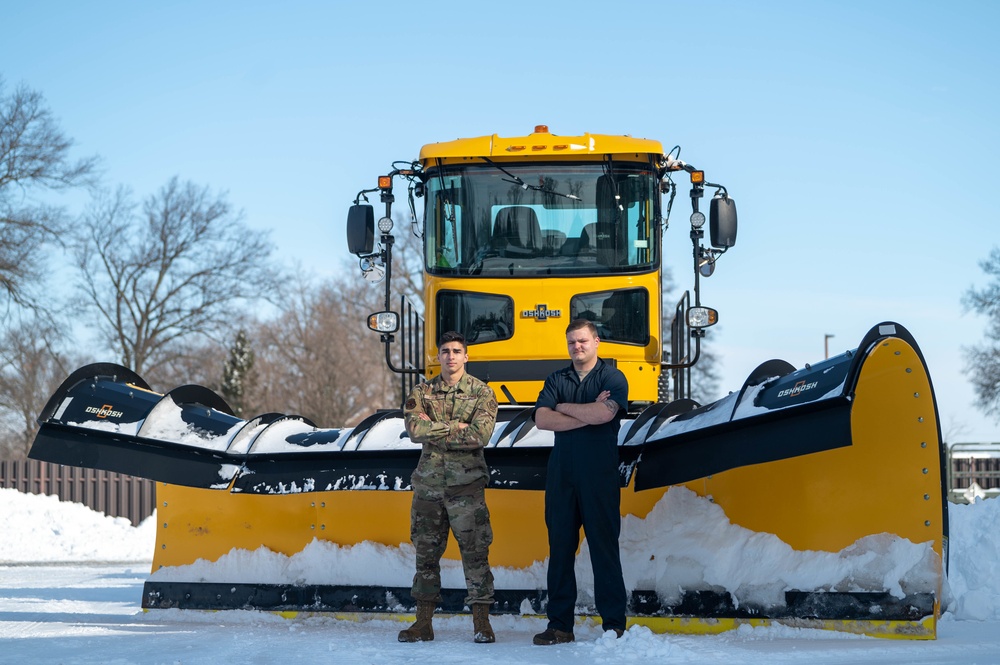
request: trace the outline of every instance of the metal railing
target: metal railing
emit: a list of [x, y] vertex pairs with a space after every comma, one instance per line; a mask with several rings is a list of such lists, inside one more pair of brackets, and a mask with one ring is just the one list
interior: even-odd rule
[[80, 503], [112, 517], [126, 517], [135, 526], [155, 511], [155, 481], [118, 473], [60, 465], [34, 460], [0, 460], [0, 486], [27, 493], [58, 496], [60, 500]]
[[407, 397], [414, 387], [423, 380], [425, 369], [423, 365], [424, 341], [424, 320], [415, 306], [404, 294], [400, 298], [400, 343], [399, 347], [400, 357], [400, 367], [405, 370], [415, 370], [415, 372], [405, 372], [400, 374], [401, 388], [400, 407], [402, 407]]
[[[670, 342], [671, 346], [669, 362], [675, 364], [689, 363], [691, 356], [691, 338], [690, 329], [687, 324], [687, 311], [690, 307], [690, 292], [686, 291], [676, 305], [674, 316], [670, 324], [671, 338]], [[664, 401], [669, 401], [690, 398], [691, 394], [691, 368], [672, 368], [670, 372], [673, 388], [672, 398]]]

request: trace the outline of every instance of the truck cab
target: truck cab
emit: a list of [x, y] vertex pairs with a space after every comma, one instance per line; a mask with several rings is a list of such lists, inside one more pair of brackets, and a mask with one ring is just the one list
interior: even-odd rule
[[[556, 136], [540, 125], [528, 136], [505, 138], [496, 135], [424, 145], [417, 161], [387, 178], [390, 189], [393, 175], [408, 178], [412, 195], [423, 197], [424, 328], [420, 369], [427, 379], [438, 373], [436, 339], [448, 329], [464, 333], [470, 349], [467, 371], [493, 386], [500, 403], [531, 404], [537, 396], [545, 376], [569, 363], [564, 331], [572, 319], [588, 319], [596, 325], [600, 341], [599, 355], [622, 370], [629, 381], [631, 401], [640, 407], [657, 401], [664, 364], [661, 245], [664, 226], [663, 193], [674, 191], [670, 175], [684, 164], [666, 155], [659, 141], [607, 135]], [[374, 249], [373, 215], [369, 206], [354, 205], [348, 231], [352, 252], [389, 265]], [[735, 208], [723, 224], [725, 248], [735, 243]], [[379, 185], [387, 210], [378, 227], [391, 227], [392, 192]], [[381, 253], [392, 246], [391, 233], [381, 234]], [[392, 324], [381, 330], [385, 342], [395, 331]]]

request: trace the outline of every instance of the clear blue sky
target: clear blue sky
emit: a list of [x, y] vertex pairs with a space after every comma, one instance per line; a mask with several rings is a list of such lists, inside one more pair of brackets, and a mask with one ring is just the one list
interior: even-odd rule
[[[978, 264], [998, 241], [1000, 49], [996, 44], [1000, 2], [937, 2], [523, 2], [478, 3], [190, 2], [6, 2], [0, 11], [0, 72], [9, 87], [23, 82], [42, 93], [81, 154], [101, 154], [108, 184], [127, 184], [144, 197], [175, 175], [227, 192], [252, 226], [272, 230], [278, 258], [318, 275], [334, 274], [345, 266], [344, 221], [353, 196], [398, 159], [414, 159], [423, 143], [489, 134], [521, 135], [544, 122], [554, 134], [625, 133], [683, 147], [683, 157], [726, 185], [741, 211], [739, 239], [704, 286], [703, 301], [719, 310], [721, 323], [711, 338], [724, 363], [723, 388], [735, 391], [761, 361], [780, 357], [797, 366], [823, 358], [825, 334], [833, 354], [856, 346], [870, 326], [893, 319], [913, 332], [929, 364], [947, 441], [1000, 441], [1000, 426], [976, 412], [960, 348], [981, 340], [986, 320], [963, 311], [960, 298], [970, 286], [986, 283]], [[688, 287], [687, 196], [679, 196], [668, 237], [676, 282]]]

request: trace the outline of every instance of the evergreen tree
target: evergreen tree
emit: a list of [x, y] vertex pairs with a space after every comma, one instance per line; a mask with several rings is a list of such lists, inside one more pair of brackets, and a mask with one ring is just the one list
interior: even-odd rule
[[248, 338], [244, 330], [239, 330], [234, 343], [229, 352], [229, 356], [224, 365], [221, 389], [222, 395], [233, 409], [236, 416], [243, 417], [246, 404], [246, 396], [255, 360], [255, 355]]

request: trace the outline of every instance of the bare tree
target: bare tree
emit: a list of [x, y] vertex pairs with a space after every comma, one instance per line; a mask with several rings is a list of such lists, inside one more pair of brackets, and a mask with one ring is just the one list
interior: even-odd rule
[[1000, 248], [994, 247], [986, 260], [980, 262], [980, 266], [990, 279], [989, 283], [981, 289], [971, 288], [963, 295], [962, 302], [966, 307], [976, 313], [987, 317], [987, 328], [985, 332], [985, 340], [980, 344], [962, 348], [966, 361], [966, 368], [977, 395], [977, 407], [984, 413], [993, 417], [1000, 423]]
[[[690, 369], [691, 375], [691, 393], [690, 398], [702, 404], [706, 404], [718, 398], [720, 377], [719, 358], [712, 349], [708, 341], [714, 329], [710, 328], [705, 331], [706, 335], [701, 341], [701, 352], [697, 363]], [[680, 297], [675, 294], [676, 285], [669, 268], [664, 267], [663, 289], [661, 302], [662, 322], [662, 333], [668, 349], [671, 342], [671, 322], [675, 314], [676, 304]], [[672, 374], [665, 371], [661, 376], [660, 386], [661, 398], [668, 393], [668, 387], [665, 383]], [[678, 362], [681, 358], [670, 358], [668, 362]]]
[[701, 404], [705, 404], [717, 400], [721, 396], [719, 386], [721, 378], [719, 357], [712, 348], [709, 340], [717, 328], [706, 329], [706, 334], [702, 341], [701, 356], [692, 370], [692, 398]]
[[33, 288], [43, 281], [43, 249], [46, 243], [56, 239], [66, 225], [62, 209], [39, 202], [36, 197], [44, 192], [93, 184], [96, 161], [93, 157], [72, 162], [68, 156], [72, 143], [59, 129], [41, 94], [22, 85], [9, 94], [5, 93], [4, 82], [0, 77], [0, 291], [8, 304], [34, 308], [38, 306], [38, 297]]
[[417, 305], [423, 313], [423, 304], [421, 299], [424, 286], [424, 274], [423, 247], [421, 237], [416, 235], [410, 222], [397, 215], [395, 219], [396, 239], [393, 251], [392, 282], [392, 288], [395, 293], [405, 296]]
[[142, 376], [154, 390], [164, 392], [181, 385], [194, 384], [206, 387], [218, 393], [222, 393], [221, 374], [227, 351], [224, 344], [201, 336], [192, 336], [182, 342], [177, 342], [171, 346], [171, 361]]
[[255, 372], [256, 379], [245, 395], [244, 408], [251, 412], [273, 411], [301, 415], [321, 426], [353, 425], [376, 409], [398, 406], [395, 391], [396, 381], [385, 366], [384, 353], [377, 334], [368, 330], [364, 323], [368, 314], [381, 308], [381, 289], [358, 278], [330, 282], [316, 287], [300, 282], [292, 293], [283, 298], [280, 315], [251, 333], [256, 345]]
[[45, 321], [35, 317], [6, 328], [0, 342], [0, 455], [15, 459], [25, 459], [38, 430], [36, 419], [53, 392], [68, 374], [69, 362], [65, 355], [55, 350], [55, 344], [59, 339], [59, 332]]
[[274, 294], [281, 280], [270, 262], [271, 246], [266, 232], [250, 229], [233, 210], [223, 194], [212, 194], [208, 188], [173, 178], [157, 193], [145, 199], [141, 215], [136, 215], [130, 192], [124, 188], [97, 198], [82, 220], [83, 236], [76, 246], [76, 255], [82, 278], [82, 291], [105, 341], [120, 354], [122, 363], [140, 374], [158, 372], [183, 355], [181, 345], [201, 335], [219, 342], [240, 322], [243, 307]]

